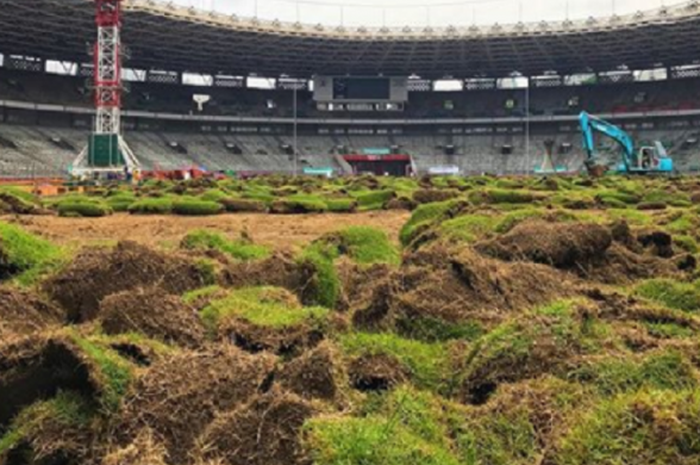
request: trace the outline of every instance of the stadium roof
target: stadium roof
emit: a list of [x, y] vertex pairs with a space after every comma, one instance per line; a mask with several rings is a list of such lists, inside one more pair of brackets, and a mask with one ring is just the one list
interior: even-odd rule
[[[313, 75], [416, 75], [427, 78], [505, 77], [516, 71], [525, 75], [539, 75], [553, 70], [562, 75], [594, 71], [611, 71], [625, 66], [632, 70], [697, 63], [700, 56], [700, 2], [696, 0], [680, 5], [632, 15], [579, 21], [464, 27], [388, 29], [345, 28], [240, 18], [179, 7], [149, 0], [124, 0], [125, 12], [124, 41], [131, 53], [126, 66], [141, 69], [158, 69], [212, 74], [309, 77]], [[87, 45], [94, 41], [93, 1], [85, 0], [0, 0], [0, 52], [75, 62], [90, 62]]]

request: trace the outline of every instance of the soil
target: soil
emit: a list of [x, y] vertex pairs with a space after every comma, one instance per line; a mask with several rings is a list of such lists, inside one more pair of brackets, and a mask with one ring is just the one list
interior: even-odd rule
[[308, 400], [317, 399], [329, 401], [335, 400], [343, 386], [347, 381], [343, 371], [342, 362], [335, 350], [330, 344], [323, 343], [316, 348], [291, 361], [284, 366], [278, 377], [281, 386], [299, 396]]
[[407, 368], [402, 365], [400, 361], [391, 356], [383, 354], [378, 354], [374, 355], [363, 355], [353, 360], [349, 365], [348, 369], [351, 383], [354, 388], [363, 391], [384, 391], [393, 387], [405, 381], [409, 378], [409, 372]]
[[125, 445], [134, 440], [144, 428], [152, 429], [156, 439], [163, 444], [167, 451], [167, 463], [174, 465], [185, 463], [196, 439], [214, 419], [217, 413], [233, 409], [255, 396], [268, 377], [274, 371], [275, 357], [264, 354], [253, 356], [230, 345], [219, 345], [208, 350], [195, 352], [182, 352], [153, 365], [143, 377], [139, 379], [131, 394], [125, 399], [120, 420], [115, 427], [115, 433], [121, 436]]
[[192, 261], [182, 257], [160, 253], [134, 242], [119, 242], [115, 248], [87, 248], [76, 257], [71, 264], [44, 283], [44, 289], [48, 295], [68, 311], [68, 316], [71, 321], [78, 322], [90, 321], [98, 315], [101, 300], [112, 294], [145, 286], [156, 286], [166, 291], [179, 294], [202, 287], [207, 284], [204, 274]]
[[29, 335], [53, 327], [58, 326], [65, 322], [66, 316], [65, 312], [57, 306], [40, 296], [29, 291], [6, 287], [0, 287], [0, 341], [7, 340], [10, 334], [23, 335]]
[[[420, 324], [427, 319], [452, 323], [475, 323], [488, 328], [495, 326], [514, 313], [567, 296], [574, 290], [576, 280], [562, 272], [545, 265], [524, 262], [508, 263], [482, 256], [468, 249], [455, 250], [436, 245], [406, 257], [396, 284], [388, 298], [385, 290], [375, 294], [377, 299], [372, 306], [375, 316], [372, 320], [376, 326], [377, 310], [390, 318], [412, 323], [402, 325], [405, 333], [420, 332]], [[358, 324], [359, 316], [354, 321]]]
[[149, 337], [171, 344], [194, 348], [203, 344], [205, 337], [204, 327], [194, 310], [188, 307], [179, 296], [170, 294], [158, 287], [129, 290], [108, 296], [100, 303], [99, 318], [102, 328], [106, 334], [141, 333]]
[[298, 292], [303, 285], [303, 275], [292, 253], [286, 252], [277, 252], [267, 259], [257, 261], [229, 263], [221, 273], [221, 280], [223, 285], [235, 288], [266, 285], [284, 288], [292, 292]]
[[[341, 294], [326, 318], [311, 318], [302, 323], [274, 326], [255, 325], [232, 312], [207, 332], [197, 314], [210, 300], [247, 286], [275, 286], [274, 300], [281, 301], [289, 312], [301, 311], [315, 271], [300, 263], [294, 249], [348, 225], [369, 225], [387, 231], [395, 244], [408, 214], [405, 210], [368, 213], [288, 216], [245, 213], [203, 218], [116, 215], [96, 220], [34, 216], [9, 219], [67, 246], [85, 245], [68, 264], [30, 290], [1, 286], [0, 296], [0, 440], [24, 408], [67, 391], [84, 399], [93, 410], [87, 425], [64, 426], [54, 417], [45, 419], [7, 454], [0, 453], [0, 465], [35, 463], [47, 465], [311, 465], [313, 433], [302, 426], [311, 417], [332, 421], [374, 416], [383, 421], [394, 388], [405, 388], [405, 414], [396, 417], [427, 452], [434, 442], [423, 437], [422, 404], [411, 399], [416, 391], [436, 405], [429, 415], [440, 415], [440, 447], [452, 448], [458, 431], [473, 433], [475, 461], [491, 462], [483, 448], [508, 448], [511, 433], [537, 443], [533, 455], [501, 458], [503, 462], [570, 463], [547, 458], [566, 436], [608, 396], [597, 391], [595, 368], [607, 359], [631, 363], [624, 389], [651, 391], [697, 390], [700, 319], [695, 310], [666, 308], [664, 300], [639, 297], [638, 283], [647, 278], [670, 277], [682, 284], [681, 304], [688, 307], [696, 298], [696, 257], [681, 251], [659, 213], [644, 228], [619, 221], [604, 225], [562, 222], [554, 211], [547, 221], [526, 221], [501, 234], [491, 230], [475, 243], [447, 237], [427, 222], [402, 253], [401, 265], [358, 265], [345, 255], [334, 262]], [[187, 232], [200, 227], [215, 229], [233, 238], [245, 234], [275, 250], [268, 259], [241, 263], [220, 253], [183, 252], [176, 247]], [[504, 213], [495, 206], [484, 208], [459, 202], [442, 219], [479, 212], [494, 216]], [[415, 200], [421, 202], [453, 196], [426, 179]], [[220, 286], [194, 302], [184, 303], [182, 293], [214, 284]], [[353, 341], [353, 332], [362, 332], [362, 346]], [[201, 263], [204, 256], [215, 270], [216, 276]], [[377, 184], [373, 178], [360, 178], [356, 183]], [[395, 208], [413, 208], [413, 202], [401, 205], [396, 198]], [[649, 386], [634, 387], [637, 377]], [[700, 239], [693, 230], [686, 239]]]
[[219, 324], [218, 330], [221, 340], [229, 341], [236, 346], [250, 353], [256, 353], [264, 351], [270, 351], [279, 355], [290, 356], [298, 355], [308, 348], [312, 348], [319, 344], [324, 338], [324, 334], [317, 328], [313, 328], [304, 323], [282, 328], [267, 327], [257, 326], [239, 318], [232, 317], [222, 320]]
[[127, 240], [150, 246], [175, 245], [191, 230], [199, 228], [213, 229], [231, 237], [238, 237], [243, 230], [247, 231], [258, 244], [284, 249], [288, 249], [308, 243], [327, 233], [349, 226], [361, 225], [375, 227], [386, 231], [394, 241], [398, 243], [398, 232], [410, 216], [410, 212], [398, 210], [341, 214], [281, 215], [248, 213], [219, 215], [208, 217], [150, 216], [124, 214], [120, 213], [101, 218], [64, 218], [52, 216], [12, 217], [0, 217], [0, 221], [19, 223], [28, 230], [62, 244], [96, 244]]
[[246, 464], [251, 465], [310, 465], [311, 461], [307, 458], [300, 441], [300, 432], [305, 421], [316, 413], [316, 409], [308, 402], [293, 394], [282, 391], [275, 390], [255, 397], [247, 404], [216, 419], [207, 429], [200, 442], [207, 445], [204, 455], [218, 458], [228, 465]]
[[576, 267], [587, 261], [604, 254], [612, 244], [612, 234], [607, 228], [594, 224], [558, 224], [540, 221], [532, 221], [519, 224], [509, 232], [490, 241], [480, 243], [476, 245], [476, 250], [492, 257], [510, 261], [521, 260], [526, 260], [549, 265], [563, 269]]

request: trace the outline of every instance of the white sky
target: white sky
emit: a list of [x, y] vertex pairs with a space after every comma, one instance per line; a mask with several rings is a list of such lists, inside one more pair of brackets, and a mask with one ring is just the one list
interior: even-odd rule
[[380, 27], [424, 26], [428, 25], [435, 26], [483, 24], [529, 22], [537, 22], [543, 20], [583, 19], [592, 16], [601, 17], [652, 9], [665, 5], [676, 5], [680, 0], [390, 0], [172, 0], [174, 3], [246, 17], [254, 17], [315, 24], [355, 26]]

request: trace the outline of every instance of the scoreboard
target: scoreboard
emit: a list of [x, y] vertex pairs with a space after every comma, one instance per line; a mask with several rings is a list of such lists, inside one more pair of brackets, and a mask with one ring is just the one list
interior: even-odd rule
[[314, 80], [314, 100], [318, 102], [406, 102], [408, 98], [407, 78], [403, 77], [338, 77], [316, 76]]

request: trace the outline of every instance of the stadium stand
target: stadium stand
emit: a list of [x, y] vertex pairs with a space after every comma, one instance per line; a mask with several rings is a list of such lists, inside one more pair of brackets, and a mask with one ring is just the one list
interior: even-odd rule
[[[544, 156], [546, 141], [553, 141], [555, 165], [577, 171], [584, 160], [575, 116], [582, 110], [607, 116], [626, 130], [642, 145], [661, 139], [672, 154], [679, 170], [700, 171], [700, 67], [697, 63], [697, 28], [700, 24], [700, 6], [695, 2], [636, 15], [578, 22], [428, 30], [332, 30], [304, 25], [277, 24], [208, 16], [155, 2], [132, 0], [127, 4], [125, 37], [132, 72], [123, 101], [125, 137], [145, 168], [168, 170], [193, 165], [215, 170], [262, 172], [291, 171], [295, 168], [293, 126], [297, 127], [298, 166], [311, 168], [330, 167], [343, 174], [349, 168], [341, 157], [376, 150], [410, 156], [419, 173], [441, 166], [458, 166], [462, 172], [531, 173]], [[4, 0], [0, 26], [0, 176], [23, 177], [66, 172], [86, 142], [92, 126], [91, 64], [85, 45], [93, 40], [94, 30], [91, 3], [85, 0], [30, 0], [38, 13], [35, 21], [22, 21], [27, 3], [19, 0]], [[409, 83], [408, 100], [387, 111], [338, 105], [333, 107], [315, 102], [308, 85], [313, 74], [332, 74], [421, 76]], [[271, 89], [249, 88], [245, 77], [254, 72], [258, 76], [277, 76]], [[433, 91], [433, 82], [447, 76], [462, 83], [463, 91]], [[184, 73], [195, 69], [211, 80], [205, 85], [185, 85]], [[46, 72], [48, 59], [74, 65], [71, 72], [60, 74]], [[294, 94], [285, 75], [298, 76], [305, 84], [297, 93], [297, 115], [293, 110]], [[510, 88], [508, 83], [529, 75], [530, 89]], [[641, 71], [663, 69], [664, 78], [641, 79]], [[197, 40], [182, 41], [181, 27], [186, 27]], [[596, 41], [607, 53], [594, 53], [587, 44]], [[22, 34], [36, 36], [33, 42], [16, 41]], [[564, 51], [560, 45], [564, 35], [569, 39]], [[452, 53], [456, 42], [462, 46], [458, 54]]]

